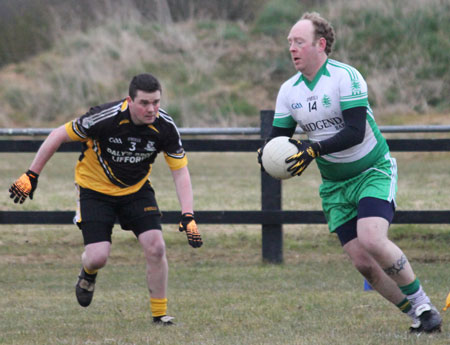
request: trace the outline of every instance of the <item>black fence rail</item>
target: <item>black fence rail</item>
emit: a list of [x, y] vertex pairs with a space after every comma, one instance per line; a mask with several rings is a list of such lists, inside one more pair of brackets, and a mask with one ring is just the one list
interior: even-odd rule
[[[322, 211], [298, 211], [281, 209], [282, 182], [274, 179], [265, 173], [261, 173], [261, 210], [235, 211], [208, 211], [196, 210], [196, 218], [200, 224], [262, 224], [262, 256], [264, 261], [280, 264], [283, 260], [283, 249], [282, 228], [283, 224], [325, 224], [326, 221]], [[260, 138], [256, 139], [183, 139], [183, 145], [188, 152], [255, 152], [262, 144], [270, 131], [274, 113], [270, 110], [263, 110], [260, 115], [261, 121]], [[0, 211], [0, 224], [71, 224], [73, 221], [74, 211]], [[450, 139], [389, 139], [388, 144], [391, 151], [404, 152], [441, 152], [450, 151]], [[450, 224], [450, 210], [420, 210], [404, 211], [398, 210], [392, 223], [401, 224]], [[0, 140], [0, 152], [36, 152], [42, 143], [42, 140]], [[176, 224], [179, 220], [179, 211], [163, 211], [162, 223]], [[79, 152], [81, 147], [77, 142], [62, 144], [58, 152]]]
[[[233, 211], [196, 211], [195, 214], [197, 222], [204, 224], [271, 224], [275, 225], [286, 224], [327, 224], [322, 211], [271, 210], [259, 211]], [[61, 224], [73, 224], [74, 211], [0, 211], [0, 224], [52, 224], [56, 225]], [[446, 224], [450, 223], [449, 219], [450, 211], [442, 210], [428, 210], [426, 211], [396, 211], [394, 223], [399, 224]], [[179, 222], [180, 215], [179, 211], [162, 211], [162, 222], [166, 224], [175, 224]]]

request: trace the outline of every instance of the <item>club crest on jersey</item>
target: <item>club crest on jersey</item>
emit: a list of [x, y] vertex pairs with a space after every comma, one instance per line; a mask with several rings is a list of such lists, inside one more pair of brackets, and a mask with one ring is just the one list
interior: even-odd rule
[[148, 141], [146, 146], [143, 148], [147, 151], [151, 151], [150, 152], [156, 151], [155, 144], [153, 141]]
[[325, 93], [322, 99], [322, 104], [325, 108], [329, 108], [331, 105], [331, 98], [327, 95]]
[[357, 95], [361, 94], [361, 85], [359, 81], [357, 80], [353, 80], [351, 84], [352, 91], [352, 95]]

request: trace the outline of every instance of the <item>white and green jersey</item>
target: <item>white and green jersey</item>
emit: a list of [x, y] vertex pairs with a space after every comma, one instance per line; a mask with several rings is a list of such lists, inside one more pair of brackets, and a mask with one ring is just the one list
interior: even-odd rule
[[364, 79], [356, 69], [350, 66], [329, 58], [320, 69], [311, 83], [299, 72], [282, 84], [277, 99], [273, 126], [285, 128], [292, 128], [298, 124], [307, 135], [310, 140], [314, 142], [320, 141], [330, 138], [343, 129], [345, 125], [342, 113], [343, 110], [362, 106], [367, 107], [366, 120], [366, 128], [364, 140], [359, 144], [344, 150], [319, 157], [316, 161], [323, 177], [330, 180], [342, 180], [352, 177], [369, 168], [389, 151], [386, 141], [378, 129], [368, 102], [367, 85]]

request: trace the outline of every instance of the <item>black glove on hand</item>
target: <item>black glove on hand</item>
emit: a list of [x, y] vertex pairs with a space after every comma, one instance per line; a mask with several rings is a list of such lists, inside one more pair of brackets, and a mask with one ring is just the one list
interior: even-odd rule
[[265, 170], [262, 163], [262, 157], [264, 146], [264, 144], [262, 147], [258, 148], [257, 153], [258, 155], [257, 160], [260, 165], [261, 171], [264, 172]]
[[189, 213], [184, 213], [180, 221], [179, 226], [179, 231], [181, 232], [185, 231], [186, 233], [189, 245], [190, 245], [195, 248], [201, 247], [203, 243], [200, 235], [198, 231], [197, 225], [195, 220], [193, 214]]
[[286, 159], [286, 163], [294, 162], [288, 169], [292, 176], [300, 176], [302, 173], [312, 161], [314, 159], [319, 156], [318, 148], [313, 148], [313, 145], [318, 146], [320, 145], [318, 143], [312, 144], [298, 140], [294, 139], [289, 139], [289, 143], [290, 142], [297, 146], [299, 152], [291, 156]]
[[32, 201], [33, 197], [33, 193], [37, 187], [38, 179], [39, 175], [30, 170], [29, 170], [20, 176], [11, 186], [9, 190], [10, 194], [10, 198], [14, 198], [14, 203], [18, 203], [22, 204], [28, 196], [29, 196]]

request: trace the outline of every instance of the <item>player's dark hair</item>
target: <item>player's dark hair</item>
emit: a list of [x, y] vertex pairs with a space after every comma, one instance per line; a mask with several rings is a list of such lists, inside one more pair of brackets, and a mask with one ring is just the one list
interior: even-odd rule
[[314, 37], [316, 41], [322, 37], [325, 38], [326, 42], [325, 52], [328, 56], [331, 53], [333, 44], [335, 40], [335, 33], [333, 28], [331, 24], [316, 12], [307, 12], [302, 15], [301, 20], [310, 20], [314, 27], [314, 31], [315, 37]]
[[129, 95], [133, 101], [138, 91], [139, 90], [150, 93], [157, 91], [163, 92], [160, 84], [157, 78], [152, 75], [148, 73], [144, 73], [134, 76], [130, 83], [129, 88]]

